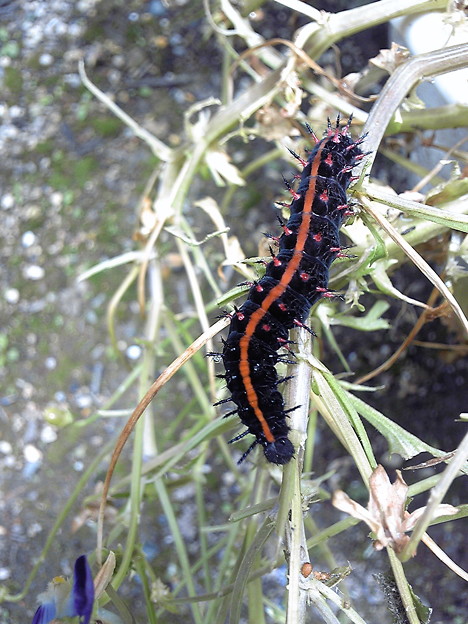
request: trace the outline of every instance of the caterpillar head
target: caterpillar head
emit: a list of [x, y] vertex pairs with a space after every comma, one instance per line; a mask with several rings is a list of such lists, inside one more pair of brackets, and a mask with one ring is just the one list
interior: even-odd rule
[[294, 447], [291, 441], [285, 436], [283, 437], [278, 437], [275, 441], [264, 443], [264, 453], [267, 460], [272, 463], [280, 465], [286, 464], [290, 461], [294, 454]]

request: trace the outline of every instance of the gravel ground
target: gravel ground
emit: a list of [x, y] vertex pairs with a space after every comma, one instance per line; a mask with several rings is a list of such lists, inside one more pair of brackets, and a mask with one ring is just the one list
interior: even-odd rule
[[[122, 275], [78, 282], [76, 277], [95, 263], [134, 248], [132, 234], [137, 225], [137, 203], [155, 161], [148, 149], [83, 89], [78, 73], [78, 60], [84, 57], [89, 75], [142, 125], [173, 145], [179, 141], [179, 121], [188, 103], [200, 95], [193, 83], [193, 63], [187, 61], [187, 44], [196, 52], [199, 33], [195, 28], [202, 10], [192, 11], [186, 2], [178, 2], [172, 12], [157, 0], [150, 3], [89, 0], [70, 2], [65, 0], [25, 1], [0, 5], [0, 80], [3, 88], [0, 103], [0, 151], [3, 159], [0, 174], [0, 253], [3, 270], [0, 275], [0, 492], [0, 582], [8, 584], [10, 591], [20, 590], [67, 496], [90, 459], [121, 423], [95, 424], [84, 439], [70, 440], [62, 435], [43, 417], [46, 411], [79, 419], [91, 415], [114, 390], [126, 372], [109, 353], [104, 315], [107, 302]], [[58, 536], [44, 571], [30, 590], [27, 603], [0, 605], [1, 624], [28, 620], [35, 607], [35, 595], [42, 591], [49, 576], [70, 570], [69, 552], [84, 552], [94, 548], [93, 532], [84, 528], [78, 534]], [[131, 309], [119, 322], [119, 347], [125, 358], [134, 359], [141, 349], [133, 341], [141, 330]], [[136, 397], [130, 395], [121, 407], [130, 407]]]

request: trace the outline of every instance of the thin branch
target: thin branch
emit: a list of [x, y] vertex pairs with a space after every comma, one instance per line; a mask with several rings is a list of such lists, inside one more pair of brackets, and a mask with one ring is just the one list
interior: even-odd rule
[[415, 56], [396, 69], [383, 88], [377, 101], [369, 114], [364, 130], [369, 132], [364, 144], [364, 150], [372, 152], [371, 158], [373, 162], [377, 150], [385, 133], [387, 127], [393, 115], [409, 91], [417, 84], [424, 79], [466, 67], [468, 63], [468, 47], [465, 43], [458, 45]]
[[454, 562], [438, 545], [426, 532], [421, 539], [421, 540], [431, 551], [435, 556], [451, 570], [461, 578], [468, 583], [468, 573]]
[[277, 3], [282, 5], [304, 15], [317, 22], [320, 23], [323, 18], [323, 14], [320, 10], [316, 9], [311, 6], [300, 0], [275, 0]]
[[85, 70], [84, 62], [81, 58], [78, 65], [78, 68], [81, 79], [85, 87], [113, 113], [117, 117], [140, 138], [147, 143], [154, 155], [166, 162], [172, 159], [172, 150], [161, 141], [142, 127], [126, 113], [108, 96], [95, 85], [88, 77]]

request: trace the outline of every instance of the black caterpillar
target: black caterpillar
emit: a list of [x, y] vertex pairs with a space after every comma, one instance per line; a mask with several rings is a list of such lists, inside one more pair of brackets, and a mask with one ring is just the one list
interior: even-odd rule
[[275, 365], [288, 359], [278, 354], [278, 349], [289, 344], [288, 331], [296, 326], [303, 327], [313, 304], [323, 296], [329, 294], [327, 288], [330, 264], [341, 254], [339, 230], [348, 210], [346, 190], [352, 179], [352, 169], [364, 156], [359, 147], [364, 138], [353, 141], [348, 133], [351, 120], [340, 130], [338, 117], [335, 128], [329, 121], [325, 137], [320, 141], [308, 126], [315, 145], [306, 162], [291, 152], [304, 166], [297, 191], [288, 186], [293, 198], [290, 208], [290, 218], [286, 224], [280, 221], [283, 231], [278, 240], [279, 251], [267, 265], [264, 277], [252, 285], [245, 303], [231, 315], [230, 331], [221, 355], [226, 371], [224, 377], [232, 397], [221, 402], [233, 401], [238, 408], [229, 414], [237, 413], [247, 430], [235, 438], [232, 442], [250, 433], [256, 438], [241, 459], [241, 462], [258, 443], [262, 446], [267, 460], [279, 465], [288, 463], [294, 454], [294, 447], [288, 436], [289, 429], [283, 397], [277, 388], [280, 382]]

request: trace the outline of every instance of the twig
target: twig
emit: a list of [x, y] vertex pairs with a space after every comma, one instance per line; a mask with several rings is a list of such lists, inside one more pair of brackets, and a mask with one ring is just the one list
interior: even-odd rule
[[419, 82], [426, 78], [453, 71], [468, 66], [468, 47], [465, 43], [413, 57], [404, 64], [397, 68], [385, 85], [370, 113], [363, 132], [370, 131], [364, 145], [364, 150], [372, 152], [371, 161], [375, 158], [376, 151], [380, 144], [391, 118], [409, 91]]
[[136, 122], [92, 82], [90, 80], [85, 71], [84, 62], [81, 58], [78, 65], [79, 73], [84, 86], [112, 112], [140, 138], [147, 143], [150, 148], [155, 155], [162, 160], [168, 162], [172, 157], [172, 150], [161, 141], [142, 127]]

